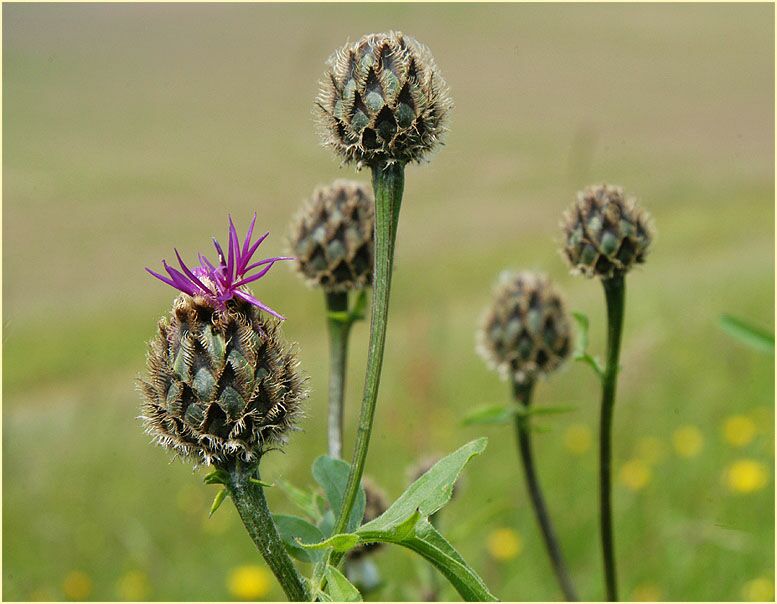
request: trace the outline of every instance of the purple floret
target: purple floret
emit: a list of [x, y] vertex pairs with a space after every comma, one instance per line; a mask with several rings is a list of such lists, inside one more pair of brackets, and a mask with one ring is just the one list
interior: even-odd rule
[[[213, 241], [218, 257], [218, 262], [215, 266], [203, 254], [198, 254], [199, 265], [190, 270], [183, 261], [177, 249], [175, 253], [181, 270], [171, 267], [163, 259], [163, 266], [168, 276], [162, 275], [148, 268], [145, 270], [156, 278], [190, 296], [200, 295], [209, 298], [220, 308], [224, 308], [227, 301], [235, 297], [243, 300], [282, 320], [284, 317], [248, 293], [244, 288], [249, 283], [256, 281], [264, 276], [277, 261], [295, 259], [291, 257], [272, 257], [249, 264], [253, 256], [262, 242], [268, 237], [269, 231], [263, 235], [252, 244], [251, 240], [256, 220], [256, 213], [253, 218], [241, 247], [236, 229], [230, 215], [229, 219], [228, 250], [226, 257], [221, 246], [214, 237]], [[249, 275], [250, 271], [261, 268], [257, 273]]]

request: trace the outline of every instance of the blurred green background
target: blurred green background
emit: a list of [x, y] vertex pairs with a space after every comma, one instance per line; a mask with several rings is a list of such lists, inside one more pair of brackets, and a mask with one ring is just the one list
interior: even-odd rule
[[[474, 406], [505, 401], [509, 390], [474, 354], [474, 329], [497, 275], [505, 267], [541, 269], [558, 281], [572, 308], [590, 315], [593, 352], [603, 352], [604, 308], [600, 284], [571, 276], [557, 253], [559, 216], [583, 185], [604, 180], [623, 185], [652, 212], [659, 232], [647, 264], [629, 276], [622, 377], [615, 417], [615, 524], [622, 597], [647, 600], [772, 599], [774, 575], [774, 359], [744, 346], [718, 329], [719, 316], [726, 311], [774, 330], [774, 6], [761, 5], [98, 5], [3, 5], [3, 403], [3, 599], [282, 599], [230, 504], [206, 518], [216, 488], [149, 442], [138, 421], [139, 399], [132, 380], [144, 369], [145, 344], [175, 293], [144, 273], [178, 248], [189, 258], [225, 232], [228, 211], [243, 230], [253, 211], [270, 234], [264, 255], [283, 251], [287, 220], [317, 184], [354, 174], [319, 145], [311, 120], [312, 101], [329, 52], [366, 32], [398, 28], [430, 45], [457, 103], [446, 147], [428, 165], [408, 168], [383, 384], [367, 470], [394, 498], [403, 490], [407, 466], [424, 453], [447, 452], [484, 433], [490, 446], [465, 472], [463, 490], [442, 515], [443, 531], [504, 600], [546, 600], [560, 597], [531, 515], [509, 427], [461, 427], [461, 418]], [[537, 389], [538, 404], [575, 405], [576, 412], [543, 420], [548, 430], [535, 437], [540, 475], [578, 589], [588, 599], [603, 598], [596, 509], [597, 384], [589, 368], [574, 364]], [[309, 290], [284, 266], [253, 288], [259, 297], [288, 316], [285, 333], [298, 343], [313, 390], [306, 419], [284, 454], [274, 453], [263, 461], [263, 478], [308, 485], [310, 462], [325, 450], [326, 338], [321, 292]], [[389, 583], [378, 598], [416, 599], [424, 571], [409, 552], [396, 548], [375, 557]], [[353, 331], [348, 447], [352, 441], [369, 329], [362, 323]], [[270, 488], [271, 507], [288, 513], [293, 509], [282, 493]]]

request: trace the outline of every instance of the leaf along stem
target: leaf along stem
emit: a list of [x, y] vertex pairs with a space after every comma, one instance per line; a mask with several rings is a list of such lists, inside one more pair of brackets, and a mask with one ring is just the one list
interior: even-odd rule
[[328, 455], [338, 459], [342, 459], [343, 435], [344, 401], [346, 378], [348, 341], [351, 327], [353, 321], [350, 317], [345, 320], [330, 317], [330, 313], [348, 313], [348, 292], [325, 292], [325, 298], [328, 315], [329, 349], [330, 357], [329, 370], [328, 447]]
[[269, 567], [281, 585], [289, 601], [305, 601], [309, 599], [307, 587], [288, 554], [278, 532], [277, 528], [267, 505], [262, 486], [251, 480], [257, 478], [257, 471], [237, 461], [226, 469], [226, 486], [245, 527]]
[[625, 280], [623, 274], [618, 274], [611, 278], [602, 280], [605, 292], [608, 324], [607, 333], [607, 355], [606, 364], [602, 378], [602, 394], [600, 428], [600, 525], [607, 601], [618, 601], [614, 538], [612, 522], [611, 493], [611, 442], [612, 422], [615, 400], [621, 341], [625, 304]]
[[534, 512], [542, 534], [553, 569], [566, 600], [571, 601], [579, 600], [573, 585], [561, 552], [561, 548], [552, 525], [536, 472], [533, 456], [531, 437], [530, 417], [528, 413], [532, 400], [534, 382], [522, 383], [512, 380], [513, 396], [524, 412], [516, 415], [514, 422], [517, 441], [527, 487]]
[[[395, 242], [404, 185], [404, 164], [396, 162], [389, 164], [372, 165], [372, 180], [376, 209], [375, 232], [375, 244], [370, 334], [365, 382], [353, 458], [341, 508], [332, 534], [344, 532], [358, 489], [364, 469], [372, 429], [384, 352]], [[331, 560], [335, 565], [343, 555], [334, 553]]]

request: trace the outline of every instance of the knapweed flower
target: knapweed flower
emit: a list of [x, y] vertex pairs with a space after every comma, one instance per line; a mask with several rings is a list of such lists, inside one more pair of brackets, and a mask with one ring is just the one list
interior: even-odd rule
[[375, 215], [374, 202], [370, 187], [366, 184], [354, 181], [339, 179], [329, 185], [316, 188], [312, 196], [292, 221], [288, 238], [290, 246], [296, 256], [295, 266], [309, 285], [321, 287], [325, 292], [340, 292], [367, 287], [371, 284], [374, 249], [374, 227]]
[[653, 235], [649, 214], [638, 206], [632, 197], [626, 198], [621, 187], [603, 184], [589, 187], [577, 194], [577, 199], [565, 214], [561, 225], [564, 235], [563, 254], [569, 263], [573, 273], [578, 273], [589, 277], [598, 276], [606, 279], [628, 272], [634, 264], [644, 263]]
[[322, 80], [316, 103], [322, 140], [347, 162], [371, 166], [383, 163], [421, 161], [438, 145], [447, 129], [448, 117], [452, 106], [447, 87], [428, 48], [411, 37], [397, 32], [364, 35], [356, 44], [347, 44], [332, 55], [328, 61], [329, 67]]
[[571, 329], [562, 298], [545, 275], [529, 272], [503, 272], [495, 289], [492, 304], [484, 314], [478, 334], [478, 352], [489, 365], [497, 369], [504, 378], [509, 377], [519, 383], [529, 383], [539, 376], [548, 374], [558, 368], [571, 352]]
[[[284, 317], [251, 295], [246, 289], [247, 285], [264, 277], [277, 261], [295, 259], [291, 257], [272, 257], [255, 262], [251, 261], [259, 246], [268, 237], [269, 231], [251, 244], [251, 240], [256, 220], [255, 214], [241, 246], [237, 232], [231, 217], [229, 218], [228, 249], [226, 257], [219, 242], [214, 238], [213, 243], [219, 259], [215, 265], [202, 254], [198, 254], [199, 265], [190, 270], [183, 261], [176, 248], [175, 252], [181, 271], [170, 266], [163, 259], [163, 266], [168, 275], [166, 277], [148, 268], [145, 269], [153, 276], [167, 284], [192, 297], [203, 297], [220, 310], [225, 310], [227, 301], [237, 298], [249, 303], [282, 320]], [[256, 274], [248, 274], [257, 269], [261, 269]]]
[[[149, 271], [158, 278], [183, 292], [174, 302], [170, 315], [160, 320], [156, 337], [150, 341], [147, 361], [148, 377], [138, 383], [144, 400], [141, 419], [155, 442], [197, 462], [221, 465], [240, 459], [250, 462], [258, 460], [265, 451], [282, 444], [301, 412], [301, 404], [307, 395], [296, 354], [280, 337], [278, 320], [261, 314], [260, 309], [279, 316], [243, 289], [245, 285], [262, 277], [279, 257], [250, 263], [253, 254], [266, 235], [251, 245], [252, 224], [241, 249], [234, 226], [230, 219], [229, 252], [225, 257], [218, 242], [214, 242], [219, 255], [218, 267], [200, 255], [201, 263], [195, 271], [189, 270], [179, 258], [181, 272], [165, 264], [170, 279]], [[246, 276], [257, 267], [264, 267], [253, 276]]]

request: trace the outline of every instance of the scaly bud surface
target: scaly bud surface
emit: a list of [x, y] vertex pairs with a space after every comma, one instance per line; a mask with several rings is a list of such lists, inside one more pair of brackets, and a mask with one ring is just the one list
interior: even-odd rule
[[359, 182], [339, 179], [327, 186], [317, 187], [311, 198], [293, 220], [290, 228], [289, 243], [296, 257], [295, 266], [310, 285], [320, 287], [327, 292], [340, 292], [367, 287], [371, 284], [374, 248], [374, 228], [375, 214], [373, 197], [369, 186]]
[[484, 315], [478, 335], [478, 351], [487, 363], [498, 370], [504, 378], [512, 377], [519, 383], [527, 383], [558, 368], [569, 354], [571, 346], [571, 328], [561, 297], [545, 275], [529, 272], [512, 273], [504, 272], [494, 291], [493, 302]]
[[157, 443], [197, 462], [220, 465], [234, 460], [255, 461], [269, 448], [280, 446], [299, 415], [307, 392], [299, 372], [297, 357], [280, 338], [278, 320], [263, 317], [258, 308], [246, 301], [232, 298], [221, 310], [207, 296], [183, 294], [176, 299], [169, 317], [160, 320], [157, 336], [150, 342], [147, 362], [148, 378], [139, 382], [143, 398], [142, 417], [146, 430]]
[[321, 82], [316, 102], [319, 112], [322, 140], [347, 162], [355, 162], [358, 167], [384, 163], [421, 161], [438, 145], [447, 129], [447, 121], [452, 106], [447, 87], [428, 48], [411, 37], [397, 32], [364, 35], [356, 44], [347, 44], [331, 56], [328, 62], [329, 68]]
[[565, 214], [561, 225], [564, 233], [563, 254], [574, 272], [590, 277], [596, 276], [606, 279], [628, 272], [633, 265], [643, 263], [653, 236], [649, 214], [637, 205], [633, 197], [626, 198], [621, 187], [603, 184], [589, 187], [578, 193], [576, 201]]

